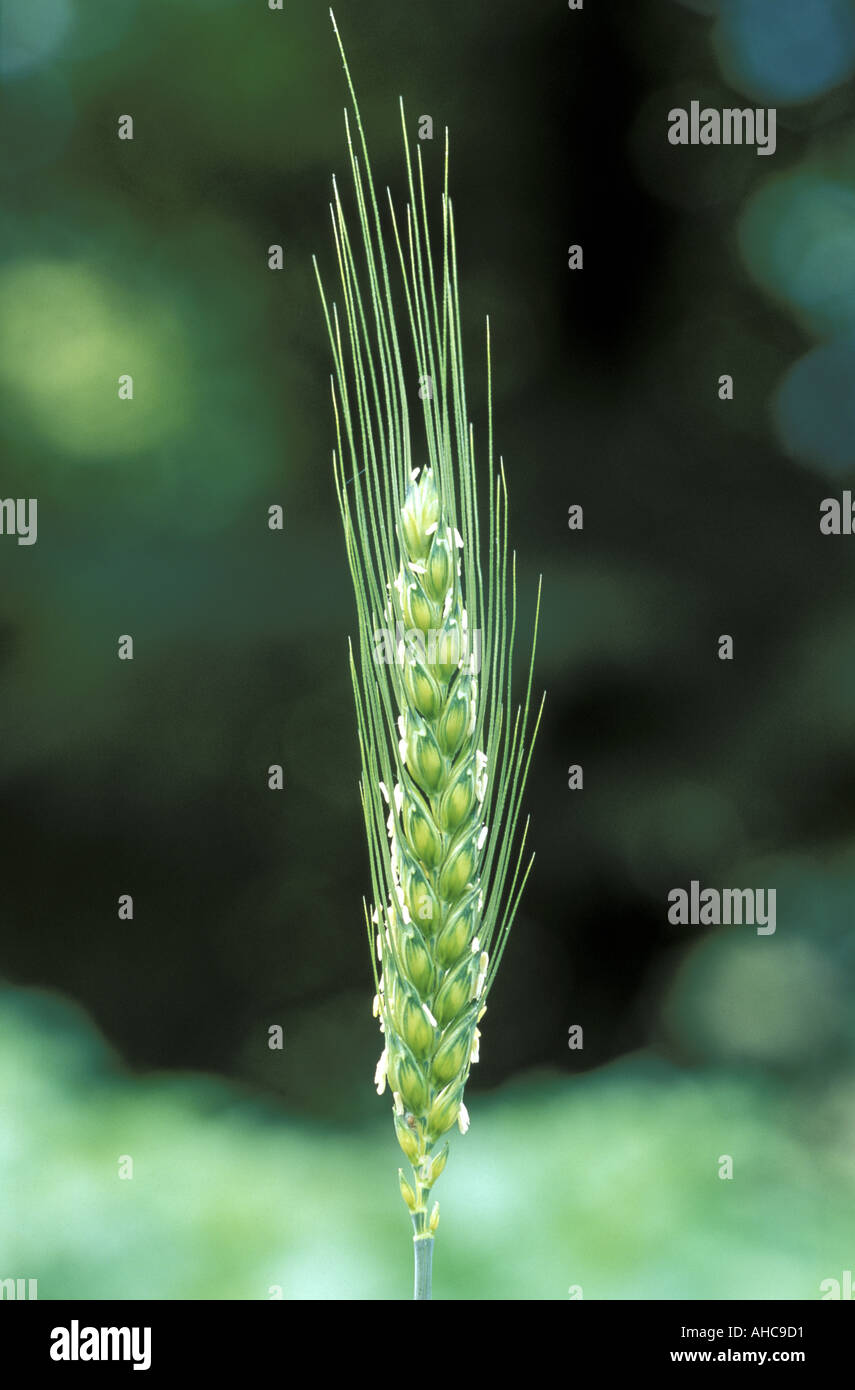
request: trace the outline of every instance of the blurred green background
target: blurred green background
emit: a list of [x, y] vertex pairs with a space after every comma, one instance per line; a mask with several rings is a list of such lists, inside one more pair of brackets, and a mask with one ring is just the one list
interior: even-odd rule
[[[411, 118], [431, 113], [439, 138], [422, 149], [438, 195], [442, 128], [450, 126], [471, 412], [484, 441], [483, 316], [491, 314], [497, 442], [507, 465], [524, 612], [545, 575], [538, 681], [548, 689], [546, 719], [527, 794], [538, 861], [495, 989], [467, 1099], [473, 1122], [441, 1181], [435, 1295], [465, 1298], [665, 1298], [818, 1298], [820, 1282], [855, 1267], [855, 581], [846, 538], [819, 534], [819, 503], [855, 477], [855, 8], [849, 0], [617, 0], [572, 14], [560, 0], [402, 6], [386, 0], [340, 0], [335, 8], [359, 92], [378, 183], [404, 198], [397, 95]], [[0, 413], [3, 496], [39, 498], [38, 544], [0, 538], [0, 696], [4, 917], [0, 970], [0, 1277], [38, 1277], [40, 1297], [406, 1298], [411, 1256], [388, 1106], [370, 1084], [379, 1047], [360, 901], [369, 886], [346, 650], [354, 613], [331, 476], [330, 360], [310, 262], [314, 251], [331, 286], [330, 174], [345, 175], [344, 84], [325, 4], [219, 0], [5, 0], [0, 38], [4, 130], [0, 159]], [[669, 146], [666, 113], [691, 102], [777, 107], [778, 152]], [[777, 934], [669, 926], [667, 892], [690, 883], [777, 888]], [[735, 661], [716, 660], [718, 634], [734, 635]], [[585, 271], [567, 270], [569, 244], [584, 245]], [[585, 507], [585, 531], [567, 531], [569, 505]], [[118, 401], [117, 377], [134, 375], [134, 402]], [[122, 633], [134, 635], [135, 661], [116, 660]], [[285, 270], [267, 269], [270, 244], [284, 245]], [[271, 763], [284, 766], [284, 791], [267, 790]], [[121, 893], [134, 895], [133, 922], [116, 917]], [[134, 141], [116, 139], [121, 114], [134, 116]], [[267, 529], [270, 505], [285, 508], [284, 532]], [[734, 376], [734, 401], [718, 400], [720, 374]], [[566, 787], [573, 763], [584, 765], [584, 792]], [[122, 1154], [134, 1157], [133, 1181], [116, 1176]], [[718, 1179], [721, 1154], [733, 1156], [734, 1180]], [[271, 1025], [284, 1028], [284, 1050], [267, 1048]], [[584, 1049], [568, 1048], [570, 1026], [584, 1027]]]

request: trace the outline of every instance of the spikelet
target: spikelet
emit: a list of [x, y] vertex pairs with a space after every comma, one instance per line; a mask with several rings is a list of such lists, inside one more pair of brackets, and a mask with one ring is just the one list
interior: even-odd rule
[[[360, 624], [358, 648], [349, 654], [362, 764], [361, 794], [369, 848], [374, 905], [363, 907], [374, 963], [375, 1009], [385, 1044], [375, 1074], [376, 1090], [391, 1092], [396, 1136], [413, 1170], [412, 1182], [399, 1173], [401, 1193], [414, 1221], [419, 1294], [419, 1242], [431, 1247], [439, 1208], [428, 1215], [428, 1193], [446, 1164], [448, 1130], [469, 1128], [463, 1090], [479, 1051], [479, 1024], [530, 867], [524, 855], [527, 826], [517, 835], [521, 799], [543, 703], [528, 732], [539, 588], [525, 700], [512, 710], [511, 663], [516, 623], [515, 558], [507, 545], [507, 493], [503, 467], [493, 468], [489, 322], [487, 340], [489, 504], [485, 572], [482, 563], [473, 433], [466, 411], [453, 211], [448, 194], [448, 135], [446, 131], [440, 273], [435, 270], [420, 149], [415, 181], [402, 104], [400, 108], [409, 192], [404, 238], [389, 195], [390, 221], [409, 325], [415, 371], [405, 368], [383, 231], [359, 110], [342, 49], [358, 134], [356, 146], [344, 114], [359, 225], [359, 248], [352, 244], [335, 180], [331, 216], [342, 290], [341, 308], [328, 302], [317, 275], [334, 361], [332, 392], [337, 438], [333, 469]], [[419, 423], [410, 420], [411, 402], [419, 401]]]

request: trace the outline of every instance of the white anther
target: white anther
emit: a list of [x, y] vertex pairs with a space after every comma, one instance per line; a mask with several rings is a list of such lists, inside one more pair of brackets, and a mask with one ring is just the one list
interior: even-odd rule
[[384, 1047], [377, 1064], [375, 1072], [375, 1084], [378, 1095], [382, 1095], [386, 1087], [387, 1073], [387, 1063], [388, 1053], [386, 1048]]

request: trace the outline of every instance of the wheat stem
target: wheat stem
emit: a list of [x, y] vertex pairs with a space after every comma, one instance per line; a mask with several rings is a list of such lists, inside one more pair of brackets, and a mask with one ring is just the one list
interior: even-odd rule
[[[414, 1301], [423, 1300], [430, 1300], [432, 1296], [432, 1264], [434, 1239], [432, 1235], [419, 1232], [417, 1228], [414, 1237]], [[416, 1226], [416, 1216], [413, 1217], [414, 1229]]]

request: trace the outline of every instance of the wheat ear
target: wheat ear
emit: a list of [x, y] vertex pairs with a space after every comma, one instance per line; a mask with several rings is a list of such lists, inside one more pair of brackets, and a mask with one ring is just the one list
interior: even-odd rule
[[375, 979], [374, 1009], [385, 1042], [375, 1077], [378, 1094], [390, 1086], [397, 1139], [412, 1168], [411, 1180], [399, 1169], [400, 1189], [414, 1221], [415, 1298], [429, 1298], [438, 1205], [428, 1214], [430, 1190], [447, 1162], [448, 1144], [437, 1145], [456, 1123], [464, 1133], [469, 1123], [463, 1096], [471, 1065], [478, 1060], [480, 1022], [532, 861], [525, 856], [526, 827], [517, 835], [520, 804], [543, 701], [529, 733], [538, 597], [525, 699], [512, 713], [511, 670], [516, 621], [515, 556], [508, 551], [506, 486], [503, 467], [493, 470], [489, 321], [487, 339], [489, 505], [486, 578], [482, 567], [473, 434], [466, 410], [453, 210], [448, 195], [448, 134], [446, 130], [440, 273], [436, 279], [420, 149], [415, 182], [402, 104], [401, 112], [409, 195], [403, 239], [389, 194], [390, 219], [410, 333], [423, 420], [417, 430], [408, 413], [411, 390], [399, 339], [381, 221], [358, 104], [333, 16], [358, 131], [358, 150], [345, 111], [345, 125], [359, 224], [359, 269], [335, 181], [331, 216], [342, 290], [342, 306], [330, 305], [317, 278], [334, 359], [332, 390], [337, 439], [333, 470], [359, 617], [358, 655], [349, 650], [362, 766], [361, 796], [369, 847], [374, 906], [364, 905]]

